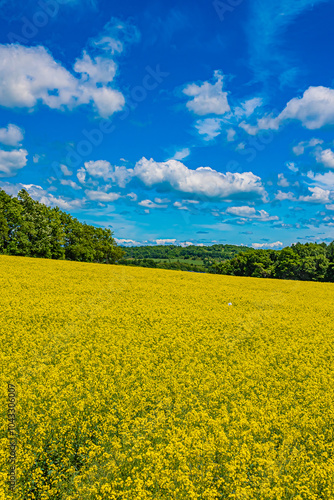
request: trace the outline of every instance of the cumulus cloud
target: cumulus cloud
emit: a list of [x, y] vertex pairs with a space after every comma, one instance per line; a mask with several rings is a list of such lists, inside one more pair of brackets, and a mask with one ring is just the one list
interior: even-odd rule
[[77, 177], [80, 183], [85, 183], [86, 181], [87, 175], [93, 178], [101, 178], [105, 181], [111, 181], [116, 184], [120, 187], [125, 187], [127, 183], [131, 180], [133, 173], [133, 169], [128, 169], [124, 166], [112, 166], [108, 161], [102, 160], [92, 161], [86, 162], [82, 168], [78, 170]]
[[84, 200], [78, 199], [72, 199], [61, 197], [57, 197], [45, 190], [39, 185], [18, 183], [14, 184], [8, 183], [0, 183], [1, 188], [5, 190], [9, 194], [13, 196], [17, 196], [18, 192], [22, 189], [26, 190], [32, 198], [48, 206], [54, 207], [58, 206], [61, 210], [70, 210], [80, 208], [85, 204]]
[[[296, 97], [290, 100], [281, 113], [274, 117], [273, 114], [263, 117], [258, 120], [256, 125], [250, 125], [244, 122], [239, 125], [248, 133], [255, 136], [261, 130], [278, 130], [284, 121], [291, 120], [297, 120], [306, 128], [310, 130], [318, 129], [326, 125], [334, 124], [334, 89], [321, 86], [315, 87], [310, 86], [304, 93], [302, 97]], [[302, 149], [297, 147], [297, 155]]]
[[323, 143], [323, 140], [317, 139], [318, 138], [313, 138], [309, 141], [302, 141], [292, 148], [293, 151], [296, 156], [299, 156], [305, 153], [305, 149], [314, 147]]
[[278, 174], [278, 180], [277, 185], [281, 186], [282, 187], [288, 187], [290, 185], [288, 181], [285, 177], [283, 173], [279, 173], [281, 174]]
[[115, 242], [119, 245], [130, 246], [139, 246], [141, 243], [137, 241], [129, 239], [122, 239], [114, 238]]
[[172, 245], [176, 243], [176, 239], [158, 239], [154, 240], [157, 245]]
[[258, 249], [266, 247], [273, 248], [283, 247], [283, 243], [279, 241], [275, 241], [277, 242], [269, 243], [253, 243], [252, 246], [254, 249]]
[[297, 200], [292, 192], [283, 192], [280, 190], [279, 190], [275, 197], [275, 200], [282, 201], [286, 200], [290, 200], [292, 201]]
[[257, 210], [253, 207], [245, 206], [241, 206], [237, 207], [229, 207], [225, 210], [227, 214], [236, 216], [244, 218], [256, 219], [264, 222], [268, 221], [279, 220], [279, 217], [275, 216], [270, 216], [269, 213], [264, 210]]
[[109, 192], [109, 193], [97, 190], [85, 190], [85, 193], [88, 199], [92, 201], [111, 202], [115, 201], [121, 197], [121, 195], [117, 193]]
[[158, 203], [154, 203], [153, 201], [146, 199], [148, 200], [144, 200], [138, 203], [140, 204], [138, 205], [143, 206], [149, 208], [167, 208], [168, 205], [163, 205]]
[[206, 141], [209, 141], [213, 139], [218, 136], [221, 132], [222, 120], [218, 118], [206, 118], [208, 119], [199, 120], [195, 123], [195, 127], [200, 135], [205, 136], [202, 138]]
[[0, 143], [1, 143], [7, 146], [15, 146], [13, 147], [19, 146], [24, 137], [24, 131], [19, 127], [13, 124], [9, 124], [4, 128], [0, 128]]
[[301, 201], [313, 203], [328, 203], [329, 201], [329, 197], [331, 193], [330, 190], [325, 190], [319, 187], [309, 187], [308, 190], [313, 194], [306, 196], [300, 196], [299, 199]]
[[73, 172], [69, 170], [67, 166], [63, 164], [61, 164], [60, 166], [61, 172], [62, 170], [63, 175], [67, 176], [71, 176], [73, 173]]
[[330, 149], [324, 149], [326, 150], [319, 149], [316, 153], [316, 161], [326, 167], [332, 169], [334, 169], [334, 152]]
[[215, 71], [214, 74], [215, 83], [211, 84], [210, 82], [206, 81], [199, 85], [194, 83], [187, 85], [183, 92], [187, 96], [192, 98], [186, 105], [188, 109], [198, 115], [206, 115], [211, 114], [222, 115], [231, 110], [227, 98], [227, 92], [223, 91], [223, 74], [219, 71]]
[[60, 181], [62, 185], [66, 186], [70, 186], [72, 188], [76, 190], [79, 190], [83, 188], [74, 182], [74, 181], [62, 179], [61, 181]]
[[17, 44], [0, 45], [0, 106], [12, 108], [35, 108], [38, 104], [42, 104], [52, 109], [72, 109], [82, 105], [92, 104], [100, 116], [107, 118], [124, 107], [125, 99], [121, 92], [111, 87], [117, 71], [117, 65], [112, 58], [112, 53], [106, 41], [102, 41], [101, 37], [94, 42], [95, 50], [100, 50], [100, 55], [91, 56], [86, 51], [77, 59], [71, 72], [53, 58], [52, 54], [44, 46], [28, 47]]
[[0, 177], [10, 177], [15, 175], [21, 169], [27, 164], [27, 158], [28, 152], [24, 149], [15, 149], [17, 150], [8, 151], [0, 150]]
[[143, 158], [135, 164], [134, 175], [148, 187], [161, 184], [171, 189], [185, 193], [210, 198], [225, 199], [231, 197], [260, 197], [265, 198], [266, 194], [265, 190], [262, 184], [261, 178], [255, 175], [251, 172], [237, 173], [228, 172], [224, 174], [212, 169], [209, 167], [200, 167], [193, 171], [180, 162], [175, 160], [169, 160], [165, 162], [157, 162], [152, 159]]
[[320, 173], [315, 173], [311, 171], [310, 171], [308, 172], [307, 173], [307, 177], [312, 180], [312, 183], [326, 189], [334, 190], [334, 172], [330, 171], [322, 174]]
[[256, 97], [247, 100], [243, 102], [238, 106], [235, 108], [233, 112], [234, 116], [239, 118], [242, 117], [248, 117], [252, 115], [256, 108], [260, 107], [263, 103], [263, 99], [261, 98]]

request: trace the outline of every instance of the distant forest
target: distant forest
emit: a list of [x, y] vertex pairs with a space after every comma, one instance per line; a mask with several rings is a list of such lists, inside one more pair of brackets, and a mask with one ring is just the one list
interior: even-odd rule
[[293, 280], [334, 282], [334, 243], [316, 243], [296, 244], [281, 250], [265, 250], [233, 245], [191, 246], [183, 247], [174, 245], [158, 246], [121, 247], [117, 245], [110, 230], [82, 223], [57, 207], [52, 208], [32, 199], [26, 190], [21, 190], [16, 197], [12, 197], [0, 189], [0, 254], [56, 259], [147, 267], [229, 275]]
[[297, 244], [278, 250], [253, 249], [248, 247], [229, 245], [216, 245], [204, 247], [190, 246], [184, 248], [177, 246], [149, 246], [124, 248], [126, 255], [118, 262], [121, 264], [142, 266], [155, 268], [174, 269], [198, 272], [205, 272], [225, 275], [310, 281], [321, 281], [334, 282], [334, 241], [328, 245], [324, 243], [319, 244], [315, 243]]

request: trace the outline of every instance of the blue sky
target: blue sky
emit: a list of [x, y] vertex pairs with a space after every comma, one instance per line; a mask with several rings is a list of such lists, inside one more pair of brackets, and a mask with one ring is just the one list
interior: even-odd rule
[[334, 238], [334, 79], [332, 59], [334, 2], [323, 0], [255, 0], [175, 1], [37, 0], [0, 0], [0, 187], [15, 196], [23, 186], [35, 198], [51, 206], [58, 206], [84, 222], [111, 228], [119, 244], [196, 244], [231, 243], [263, 248], [280, 248], [299, 241], [331, 242]]

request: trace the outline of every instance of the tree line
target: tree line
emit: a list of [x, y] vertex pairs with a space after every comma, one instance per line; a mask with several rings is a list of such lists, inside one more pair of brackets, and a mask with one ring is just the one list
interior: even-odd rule
[[31, 198], [27, 191], [22, 189], [16, 198], [8, 195], [4, 190], [0, 190], [0, 253], [10, 255], [35, 257], [51, 259], [64, 259], [83, 262], [114, 263], [124, 255], [124, 251], [116, 245], [112, 232], [108, 229], [98, 228], [84, 223], [80, 223], [77, 219], [62, 211], [57, 207], [51, 208]]
[[27, 191], [23, 189], [13, 198], [0, 188], [0, 253], [10, 255], [35, 257], [53, 259], [64, 259], [76, 261], [127, 265], [198, 272], [203, 272], [236, 276], [241, 276], [309, 281], [321, 281], [334, 282], [334, 242], [327, 243], [298, 243], [280, 250], [255, 249], [234, 245], [190, 246], [164, 245], [123, 248], [117, 245], [110, 230], [82, 223], [57, 207], [51, 208], [31, 198]]

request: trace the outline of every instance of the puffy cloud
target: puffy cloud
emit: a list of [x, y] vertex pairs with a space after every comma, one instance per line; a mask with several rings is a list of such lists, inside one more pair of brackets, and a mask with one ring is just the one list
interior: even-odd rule
[[74, 182], [74, 181], [62, 179], [61, 181], [60, 181], [62, 185], [69, 186], [74, 189], [77, 190], [79, 190], [83, 188]]
[[226, 131], [227, 135], [227, 141], [229, 142], [233, 142], [235, 140], [236, 132], [234, 129], [231, 128]]
[[60, 166], [61, 172], [62, 170], [63, 175], [67, 176], [71, 176], [73, 173], [73, 172], [69, 170], [67, 166], [63, 164], [61, 164]]
[[301, 201], [313, 203], [328, 203], [329, 201], [329, 197], [331, 193], [330, 190], [325, 190], [319, 187], [309, 187], [308, 189], [312, 194], [308, 196], [300, 196], [299, 199]]
[[84, 200], [78, 199], [70, 199], [61, 197], [57, 197], [42, 188], [41, 186], [32, 184], [24, 184], [20, 183], [12, 184], [7, 182], [5, 183], [0, 183], [1, 188], [5, 190], [9, 194], [13, 196], [17, 196], [18, 192], [22, 189], [26, 190], [32, 198], [48, 206], [54, 207], [58, 206], [61, 210], [70, 210], [80, 208], [84, 205]]
[[279, 173], [281, 174], [278, 174], [278, 180], [277, 185], [283, 187], [288, 187], [290, 185], [288, 181], [285, 177], [283, 173]]
[[[248, 134], [255, 135], [261, 130], [278, 130], [282, 123], [288, 120], [298, 120], [306, 128], [310, 130], [318, 129], [326, 125], [334, 124], [334, 89], [320, 86], [316, 87], [309, 87], [304, 93], [302, 97], [296, 97], [290, 100], [282, 112], [275, 117], [272, 114], [258, 119], [257, 125], [250, 125], [243, 121], [239, 126], [243, 128]], [[297, 155], [302, 149], [297, 146]]]
[[318, 186], [327, 189], [334, 190], [334, 172], [330, 171], [323, 174], [319, 173], [315, 173], [311, 171], [307, 172], [307, 177], [313, 181], [313, 184], [320, 185]]
[[309, 141], [302, 141], [292, 148], [295, 155], [298, 156], [304, 154], [305, 150], [305, 149], [315, 147], [315, 146], [323, 143], [323, 140], [317, 139], [318, 138], [313, 138]]
[[251, 172], [237, 173], [232, 173], [228, 172], [224, 174], [214, 170], [209, 167], [200, 167], [194, 171], [188, 168], [182, 163], [175, 160], [171, 160], [164, 162], [157, 162], [152, 159], [143, 158], [135, 164], [134, 175], [143, 182], [146, 186], [151, 187], [154, 185], [162, 184], [174, 190], [207, 198], [218, 199], [225, 199], [231, 197], [260, 197], [265, 198], [266, 194], [260, 178]]
[[71, 109], [84, 104], [93, 104], [101, 116], [108, 117], [117, 111], [121, 110], [125, 103], [123, 95], [109, 86], [115, 75], [115, 63], [106, 59], [96, 58], [92, 60], [85, 52], [82, 58], [77, 60], [74, 66], [74, 71], [81, 74], [81, 78], [77, 78], [58, 62], [56, 62], [52, 56], [43, 46], [27, 47], [16, 44], [10, 45], [0, 45], [0, 105], [7, 107], [32, 108], [41, 103], [53, 109]]
[[149, 208], [167, 208], [168, 205], [164, 205], [156, 203], [153, 202], [153, 201], [146, 199], [148, 200], [144, 200], [138, 203], [140, 204], [138, 205], [143, 206]]
[[198, 131], [199, 134], [205, 136], [202, 138], [206, 141], [209, 141], [213, 139], [218, 136], [221, 132], [222, 120], [217, 118], [206, 118], [208, 119], [198, 120], [195, 124], [195, 126]]
[[327, 204], [325, 208], [328, 210], [334, 211], [334, 204], [329, 204], [328, 206]]
[[248, 117], [252, 115], [256, 108], [262, 106], [263, 102], [263, 99], [256, 97], [247, 100], [240, 104], [240, 106], [236, 107], [233, 112], [234, 116], [239, 117], [237, 118], [244, 117]]
[[316, 158], [317, 162], [323, 164], [323, 166], [328, 167], [326, 168], [334, 169], [334, 152], [330, 149], [324, 149], [326, 150], [319, 149], [316, 153]]
[[328, 88], [322, 86], [314, 87], [311, 86], [306, 90], [301, 98], [293, 98], [287, 103], [286, 107], [279, 116], [277, 120], [282, 121], [288, 119], [295, 119], [300, 121], [304, 127], [311, 130], [318, 129], [326, 125], [334, 123], [334, 89]]
[[20, 128], [17, 126], [13, 124], [9, 124], [4, 128], [0, 128], [0, 143], [1, 143], [8, 146], [19, 146], [24, 137], [24, 131]]
[[261, 210], [257, 211], [254, 207], [244, 206], [240, 206], [238, 207], [229, 207], [226, 209], [226, 213], [232, 215], [245, 218], [256, 219], [260, 221], [266, 222], [268, 221], [279, 220], [279, 217], [275, 216], [270, 216], [265, 210]]
[[88, 199], [94, 201], [108, 202], [112, 202], [115, 201], [121, 197], [121, 195], [116, 193], [110, 192], [109, 193], [101, 191], [91, 190], [85, 190], [85, 193]]
[[292, 200], [290, 201], [297, 200], [292, 192], [283, 192], [280, 190], [279, 190], [275, 197], [275, 200], [281, 201], [288, 200]]
[[15, 150], [9, 151], [0, 150], [0, 177], [10, 177], [16, 175], [17, 171], [23, 168], [27, 163], [27, 158], [28, 152], [24, 149]]
[[139, 246], [141, 244], [140, 242], [129, 239], [122, 239], [114, 238], [115, 242], [119, 245], [130, 246]]
[[[84, 203], [84, 200], [77, 199], [69, 200], [62, 197], [56, 197], [49, 193], [48, 194], [42, 195], [39, 200], [42, 203], [49, 206], [54, 207], [58, 206], [60, 209], [65, 210], [70, 210], [78, 208], [81, 208]], [[32, 194], [29, 192], [28, 190], [29, 194]]]
[[245, 206], [241, 206], [239, 207], [228, 207], [226, 211], [226, 213], [239, 216], [246, 217], [254, 216], [256, 213], [256, 209], [253, 207]]
[[258, 249], [266, 247], [273, 248], [283, 247], [283, 243], [279, 241], [275, 241], [277, 242], [269, 243], [261, 243], [263, 244], [257, 243], [253, 243], [252, 246], [254, 249]]
[[176, 243], [176, 239], [156, 239], [155, 242], [158, 245], [172, 245]]
[[230, 111], [230, 107], [227, 98], [228, 93], [223, 91], [223, 74], [219, 71], [214, 71], [214, 77], [216, 81], [213, 85], [207, 81], [203, 82], [200, 86], [194, 83], [188, 85], [183, 91], [184, 94], [193, 98], [186, 104], [188, 109], [198, 115], [204, 115], [211, 114], [222, 115]]
[[112, 166], [108, 161], [102, 160], [92, 161], [86, 162], [82, 168], [78, 170], [77, 177], [80, 183], [85, 183], [87, 174], [94, 178], [101, 178], [106, 181], [110, 180], [111, 181], [116, 184], [120, 187], [125, 187], [127, 183], [131, 180], [133, 173], [133, 169], [128, 169], [124, 166]]

